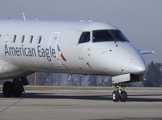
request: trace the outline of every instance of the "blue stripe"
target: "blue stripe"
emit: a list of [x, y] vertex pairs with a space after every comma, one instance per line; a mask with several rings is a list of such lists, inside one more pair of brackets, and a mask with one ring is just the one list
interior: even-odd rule
[[57, 43], [57, 48], [60, 53], [61, 51], [58, 44]]

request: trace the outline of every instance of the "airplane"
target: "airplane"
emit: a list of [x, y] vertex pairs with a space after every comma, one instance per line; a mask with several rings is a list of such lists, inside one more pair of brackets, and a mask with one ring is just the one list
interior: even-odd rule
[[7, 19], [9, 20], [2, 19], [0, 22], [0, 79], [12, 79], [12, 82], [8, 81], [4, 82], [3, 87], [3, 93], [4, 97], [20, 97], [24, 91], [24, 86], [29, 84], [28, 81], [27, 76], [33, 73], [38, 72], [54, 72], [75, 74], [96, 75], [101, 75], [112, 76], [112, 82], [116, 89], [112, 94], [112, 99], [115, 103], [119, 101], [126, 102], [127, 100], [127, 92], [122, 89], [125, 87], [125, 83], [141, 81], [145, 80], [144, 75], [146, 71], [146, 63], [142, 55], [143, 54], [150, 54], [154, 52], [147, 50], [145, 51], [139, 50], [131, 44], [131, 43], [119, 29], [113, 25], [106, 23], [102, 22], [86, 21], [69, 21], [47, 20], [17, 20]]

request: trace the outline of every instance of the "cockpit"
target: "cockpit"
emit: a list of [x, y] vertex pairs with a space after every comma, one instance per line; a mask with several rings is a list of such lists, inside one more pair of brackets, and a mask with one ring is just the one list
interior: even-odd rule
[[120, 30], [114, 29], [110, 30], [110, 29], [108, 30], [96, 30], [92, 31], [92, 37], [89, 36], [91, 36], [90, 32], [83, 32], [79, 40], [79, 44], [81, 43], [85, 43], [90, 41], [91, 39], [89, 38], [92, 38], [92, 43], [101, 42], [108, 42], [112, 41], [117, 42], [129, 42], [129, 41], [125, 36]]

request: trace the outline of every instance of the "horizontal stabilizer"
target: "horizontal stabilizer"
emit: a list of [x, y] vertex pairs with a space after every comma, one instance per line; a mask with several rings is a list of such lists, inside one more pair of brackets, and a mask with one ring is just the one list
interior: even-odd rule
[[139, 51], [142, 55], [149, 54], [154, 54], [154, 51], [146, 50], [139, 50]]

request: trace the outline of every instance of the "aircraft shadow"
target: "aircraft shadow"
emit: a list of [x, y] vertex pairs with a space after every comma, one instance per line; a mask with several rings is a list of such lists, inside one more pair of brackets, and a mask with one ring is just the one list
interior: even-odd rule
[[[136, 95], [128, 95], [128, 100], [126, 101], [137, 102], [162, 102], [162, 96], [161, 98], [162, 94], [144, 94], [138, 95], [140, 94]], [[146, 99], [146, 97], [147, 97], [147, 98]], [[149, 98], [148, 99], [148, 97], [149, 97]], [[159, 99], [159, 97], [160, 97], [160, 98]]]
[[[50, 93], [23, 93], [22, 96], [22, 98], [40, 99], [44, 99], [42, 98], [47, 99], [73, 99], [88, 100], [97, 100], [112, 101], [112, 96], [110, 95], [76, 95], [78, 96], [71, 95], [73, 96], [65, 95], [58, 95], [57, 93], [57, 95], [54, 93], [50, 94], [52, 93], [48, 94]], [[162, 94], [148, 94], [142, 95], [144, 94], [140, 95], [139, 94], [137, 95], [128, 95], [128, 99], [127, 102], [162, 102], [162, 98], [158, 98], [158, 96], [162, 96]], [[0, 93], [0, 98], [3, 98], [3, 93]], [[145, 96], [150, 96], [149, 98], [145, 98]]]
[[[90, 100], [112, 100], [111, 95], [104, 95], [106, 96], [102, 95], [84, 95], [86, 96], [82, 95], [84, 96], [80, 95], [82, 96], [76, 95], [78, 96], [71, 95], [73, 96], [66, 95], [68, 96], [64, 95], [58, 95], [57, 93], [57, 95], [54, 93], [31, 93], [27, 92], [29, 93], [23, 93], [21, 97], [24, 98], [31, 98], [38, 99], [36, 98], [41, 99], [45, 98], [46, 100], [46, 98], [49, 99], [75, 99]], [[1, 94], [0, 92], [0, 98], [3, 98], [4, 97], [2, 92]]]

